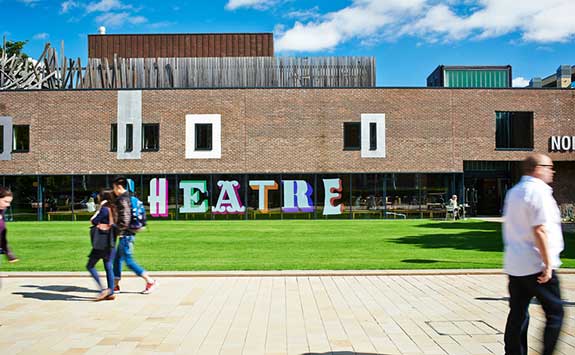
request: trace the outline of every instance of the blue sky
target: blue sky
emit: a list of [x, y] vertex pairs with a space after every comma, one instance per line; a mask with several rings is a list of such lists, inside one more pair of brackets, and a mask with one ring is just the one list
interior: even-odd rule
[[99, 26], [105, 26], [109, 34], [138, 33], [274, 32], [276, 55], [289, 56], [318, 56], [349, 55], [374, 56], [377, 60], [377, 86], [425, 86], [426, 77], [438, 65], [512, 65], [515, 86], [526, 85], [530, 78], [552, 74], [560, 64], [575, 64], [575, 20], [575, 0], [326, 0], [322, 1], [288, 0], [213, 0], [209, 1], [145, 0], [0, 0], [1, 13], [0, 32], [10, 40], [30, 40], [24, 50], [34, 58], [40, 55], [45, 42], [50, 41], [59, 51], [60, 41], [64, 40], [66, 57], [82, 57], [84, 64], [87, 54], [87, 35], [96, 33]]

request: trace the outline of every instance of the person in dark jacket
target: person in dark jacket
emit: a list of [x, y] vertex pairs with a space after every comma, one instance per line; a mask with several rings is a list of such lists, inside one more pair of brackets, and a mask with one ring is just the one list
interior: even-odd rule
[[5, 224], [5, 219], [4, 217], [6, 209], [9, 208], [13, 199], [13, 195], [11, 191], [3, 187], [0, 187], [0, 253], [5, 254], [9, 262], [12, 263], [16, 262], [19, 260], [12, 252], [9, 246], [7, 236], [7, 232]]
[[113, 182], [113, 190], [116, 197], [116, 213], [115, 224], [116, 230], [119, 240], [114, 261], [115, 286], [114, 290], [117, 294], [120, 290], [119, 283], [121, 279], [122, 264], [125, 260], [127, 266], [135, 273], [146, 281], [146, 285], [142, 293], [146, 294], [150, 293], [158, 286], [158, 282], [150, 277], [146, 271], [134, 260], [133, 255], [135, 237], [135, 233], [129, 229], [131, 218], [131, 206], [129, 193], [127, 189], [128, 183], [126, 178], [122, 177], [117, 177]]
[[[89, 259], [86, 267], [94, 279], [101, 290], [100, 294], [96, 297], [95, 301], [110, 300], [115, 299], [114, 290], [114, 283], [113, 262], [115, 255], [115, 245], [116, 239], [113, 226], [114, 222], [114, 196], [112, 190], [104, 190], [99, 196], [100, 204], [99, 208], [90, 220], [94, 228], [99, 230], [95, 235], [101, 239], [101, 245], [97, 245], [93, 240], [93, 247], [89, 255]], [[100, 260], [103, 260], [105, 269], [108, 288], [104, 289], [101, 284], [98, 272], [95, 267], [96, 263]]]

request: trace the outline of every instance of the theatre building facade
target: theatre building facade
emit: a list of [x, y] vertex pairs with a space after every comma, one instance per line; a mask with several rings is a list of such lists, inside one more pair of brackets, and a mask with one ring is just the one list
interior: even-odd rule
[[16, 220], [73, 220], [87, 218], [92, 211], [94, 194], [110, 185], [115, 175], [122, 174], [133, 180], [135, 192], [146, 205], [152, 217], [162, 219], [273, 219], [445, 218], [445, 202], [456, 193], [469, 215], [500, 215], [505, 193], [521, 176], [519, 162], [531, 152], [548, 153], [555, 162], [556, 178], [554, 189], [558, 203], [569, 204], [575, 200], [572, 182], [575, 177], [575, 98], [572, 90], [558, 89], [357, 88], [295, 88], [215, 89], [11, 91], [0, 92], [0, 184], [11, 188], [16, 199], [7, 217]]

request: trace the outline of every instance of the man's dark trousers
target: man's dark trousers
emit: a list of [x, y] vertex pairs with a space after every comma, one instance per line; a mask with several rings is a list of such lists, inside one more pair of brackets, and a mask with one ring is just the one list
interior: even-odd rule
[[536, 297], [545, 312], [546, 318], [546, 324], [544, 332], [544, 347], [542, 355], [552, 355], [559, 336], [562, 324], [564, 314], [563, 307], [563, 303], [560, 296], [560, 291], [559, 280], [554, 270], [551, 278], [546, 284], [539, 284], [536, 279], [541, 273], [525, 276], [509, 276], [510, 311], [508, 317], [505, 332], [505, 355], [526, 355], [528, 351], [527, 339], [529, 320], [528, 308], [532, 298]]

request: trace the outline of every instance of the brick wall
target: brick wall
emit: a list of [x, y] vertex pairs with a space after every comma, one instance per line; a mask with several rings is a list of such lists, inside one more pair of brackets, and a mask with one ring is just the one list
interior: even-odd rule
[[[116, 153], [109, 151], [110, 124], [117, 120], [117, 92], [112, 90], [86, 91], [40, 91], [0, 92], [0, 116], [12, 116], [14, 124], [31, 124], [30, 153], [13, 153], [12, 160], [0, 162], [0, 174], [9, 175], [17, 174], [182, 173], [349, 172], [461, 172], [464, 160], [522, 160], [529, 152], [495, 151], [495, 111], [534, 111], [535, 151], [548, 152], [548, 140], [551, 135], [575, 135], [575, 92], [571, 90], [463, 89], [398, 89], [373, 88], [369, 89], [276, 89], [144, 90], [142, 96], [143, 123], [160, 123], [160, 152], [142, 152], [142, 160], [116, 160]], [[185, 114], [218, 113], [222, 115], [222, 158], [218, 160], [185, 160]], [[343, 122], [359, 122], [361, 113], [386, 113], [386, 158], [362, 159], [359, 151], [343, 151]], [[554, 160], [574, 161], [575, 153], [551, 153]]]

